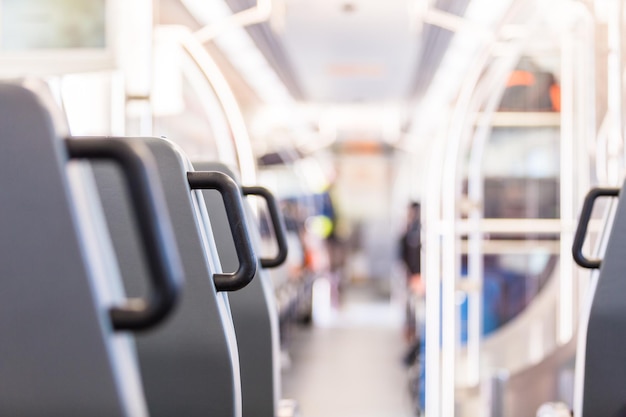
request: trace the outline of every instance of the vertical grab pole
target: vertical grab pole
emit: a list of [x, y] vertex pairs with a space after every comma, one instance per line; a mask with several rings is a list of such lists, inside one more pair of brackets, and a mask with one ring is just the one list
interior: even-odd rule
[[423, 225], [425, 236], [424, 255], [425, 259], [424, 266], [426, 289], [425, 299], [426, 303], [425, 338], [425, 413], [429, 416], [441, 416], [441, 354], [440, 350], [441, 322], [440, 318], [441, 304], [441, 216], [441, 169], [445, 145], [445, 139], [440, 137], [436, 144], [429, 166], [427, 180], [427, 192], [424, 207], [425, 215]]
[[559, 246], [560, 250], [559, 295], [558, 303], [557, 338], [558, 342], [563, 344], [570, 340], [574, 331], [573, 324], [574, 284], [572, 278], [574, 274], [574, 268], [572, 262], [562, 262], [570, 256], [573, 239], [574, 220], [575, 216], [574, 207], [574, 172], [573, 168], [575, 143], [574, 126], [574, 117], [575, 107], [573, 91], [574, 85], [574, 43], [570, 30], [564, 30], [562, 34], [561, 47], [561, 117], [560, 140], [560, 216], [561, 228]]

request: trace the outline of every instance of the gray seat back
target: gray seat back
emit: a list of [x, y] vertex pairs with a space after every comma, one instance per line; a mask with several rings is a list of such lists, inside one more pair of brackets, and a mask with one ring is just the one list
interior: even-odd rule
[[[198, 191], [190, 191], [186, 173], [192, 170], [190, 163], [175, 145], [165, 140], [153, 138], [134, 138], [147, 144], [157, 162], [186, 277], [186, 284], [181, 302], [171, 318], [155, 333], [141, 335], [136, 338], [138, 356], [146, 398], [151, 417], [170, 417], [174, 416], [195, 417], [241, 417], [241, 388], [236, 340], [227, 295], [216, 292], [212, 277], [215, 272], [221, 272], [210, 227], [206, 222], [206, 209]], [[146, 274], [146, 262], [141, 262], [136, 228], [129, 214], [128, 202], [122, 192], [121, 179], [113, 166], [106, 164], [95, 164], [94, 170], [105, 213], [128, 292], [135, 295], [144, 292], [142, 276]]]
[[[275, 417], [280, 396], [280, 352], [278, 314], [272, 281], [267, 271], [259, 267], [256, 276], [248, 286], [229, 295], [231, 309], [237, 337], [241, 370], [243, 409], [243, 416]], [[203, 195], [215, 236], [221, 265], [224, 271], [236, 271], [238, 264], [237, 252], [226, 219], [226, 211], [219, 194], [211, 190], [204, 190]], [[248, 230], [255, 249], [260, 253], [261, 239], [250, 206], [244, 201], [247, 213]], [[194, 168], [198, 171], [216, 171], [224, 173], [237, 180], [232, 171], [223, 164], [214, 162], [194, 162]]]
[[[0, 261], [0, 416], [147, 416], [134, 359], [128, 336], [114, 335], [108, 313], [106, 291], [112, 291], [117, 277], [111, 274], [115, 269], [102, 270], [107, 261], [90, 259], [94, 252], [89, 250], [95, 243], [82, 227], [86, 216], [75, 207], [66, 169], [67, 155], [63, 142], [56, 132], [48, 112], [32, 92], [19, 86], [0, 84]], [[91, 212], [91, 221], [98, 221], [98, 212]], [[99, 248], [106, 250], [106, 236], [99, 235], [105, 244]]]
[[[587, 417], [605, 416], [610, 417], [626, 416], [626, 255], [626, 183], [620, 193], [613, 224], [609, 236], [604, 256], [602, 260], [598, 277], [590, 292], [592, 299], [585, 331], [581, 333], [583, 345], [579, 344], [579, 355], [584, 355], [581, 362], [584, 368], [582, 386], [582, 416]], [[584, 329], [585, 318], [581, 321]]]

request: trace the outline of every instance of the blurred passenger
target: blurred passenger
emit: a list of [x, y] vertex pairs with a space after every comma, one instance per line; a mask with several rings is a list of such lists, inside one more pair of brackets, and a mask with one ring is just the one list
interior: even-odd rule
[[419, 416], [424, 406], [424, 386], [425, 376], [423, 335], [424, 337], [424, 302], [425, 288], [421, 273], [421, 205], [417, 202], [411, 202], [408, 208], [406, 227], [405, 231], [400, 240], [401, 257], [406, 269], [406, 283], [407, 293], [404, 329], [404, 335], [408, 345], [403, 361], [409, 370], [409, 393], [415, 408], [415, 414]]
[[289, 247], [289, 256], [287, 261], [289, 269], [289, 275], [291, 279], [295, 279], [301, 275], [302, 269], [306, 267], [307, 259], [304, 237], [304, 222], [299, 214], [298, 206], [296, 202], [291, 200], [285, 200], [281, 202], [281, 210], [284, 219], [285, 229]]
[[345, 275], [345, 269], [347, 253], [346, 243], [338, 234], [335, 227], [332, 232], [328, 237], [326, 241], [329, 254], [330, 279], [331, 283], [332, 297], [333, 306], [337, 307], [340, 303], [341, 299], [341, 294], [346, 282]]
[[339, 218], [333, 201], [332, 186], [320, 195], [321, 199], [321, 212], [324, 217], [328, 219], [329, 227], [327, 232], [324, 236], [328, 255], [329, 269], [328, 273], [331, 286], [331, 300], [334, 307], [338, 306], [340, 302], [341, 292], [345, 282], [345, 267], [347, 255], [347, 246], [345, 240], [341, 238], [338, 229]]
[[424, 294], [424, 284], [421, 274], [421, 207], [419, 202], [412, 202], [408, 209], [406, 229], [400, 241], [401, 254], [404, 265], [405, 264], [407, 280], [407, 292], [406, 315], [404, 329], [405, 337], [408, 343], [413, 343], [416, 339], [418, 334], [417, 329], [420, 324], [416, 320], [416, 314], [422, 309]]

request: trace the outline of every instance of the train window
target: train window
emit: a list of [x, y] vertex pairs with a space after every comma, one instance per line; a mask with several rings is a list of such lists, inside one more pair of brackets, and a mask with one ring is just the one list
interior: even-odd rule
[[111, 70], [115, 66], [114, 38], [114, 15], [118, 0], [86, 0], [78, 2], [71, 0], [1, 0], [0, 8], [0, 77], [21, 77], [25, 75], [44, 75], [85, 71]]
[[1, 5], [2, 14], [1, 23], [1, 40], [0, 44], [3, 51], [19, 51], [76, 48], [104, 48], [106, 43], [105, 22], [105, 0], [94, 0], [82, 1], [78, 8], [76, 2], [64, 0], [48, 1], [10, 1], [4, 0]]
[[483, 168], [485, 177], [538, 178], [557, 178], [559, 174], [559, 144], [560, 136], [559, 127], [530, 127], [510, 126], [508, 127], [494, 127], [491, 132], [484, 157]]
[[[559, 65], [552, 63], [552, 68], [546, 70], [529, 57], [523, 57], [503, 78], [504, 84], [497, 103], [487, 101], [484, 111], [474, 127], [474, 140], [484, 140], [484, 149], [480, 155], [471, 155], [466, 172], [467, 178], [463, 192], [470, 195], [469, 187], [477, 187], [482, 190], [481, 216], [485, 222], [497, 222], [502, 228], [489, 230], [482, 235], [482, 312], [483, 316], [482, 333], [488, 335], [518, 316], [533, 300], [553, 275], [558, 262], [559, 244], [559, 230], [548, 233], [533, 231], [506, 229], [517, 220], [558, 220], [560, 216], [560, 148], [561, 144], [560, 89], [557, 78], [551, 71]], [[461, 257], [461, 277], [469, 276], [468, 257], [464, 253]], [[467, 323], [462, 320], [461, 341], [466, 340]], [[461, 317], [468, 315], [466, 300], [460, 307]], [[498, 57], [491, 64], [498, 65]]]

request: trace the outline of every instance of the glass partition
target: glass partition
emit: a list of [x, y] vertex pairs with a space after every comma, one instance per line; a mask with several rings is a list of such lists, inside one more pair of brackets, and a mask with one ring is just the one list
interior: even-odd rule
[[[480, 392], [481, 384], [501, 374], [516, 375], [544, 360], [563, 346], [573, 343], [581, 278], [571, 259], [571, 248], [578, 210], [591, 180], [589, 143], [595, 132], [594, 122], [590, 118], [595, 101], [593, 88], [587, 84], [593, 72], [593, 22], [585, 9], [570, 2], [556, 3], [548, 12], [520, 2], [517, 9], [501, 27], [503, 33], [515, 33], [485, 44], [467, 71], [442, 143], [434, 149], [425, 210], [426, 338], [426, 409], [448, 415], [482, 415], [489, 394]], [[562, 24], [547, 23], [558, 14]], [[454, 398], [463, 394], [463, 407]]]

